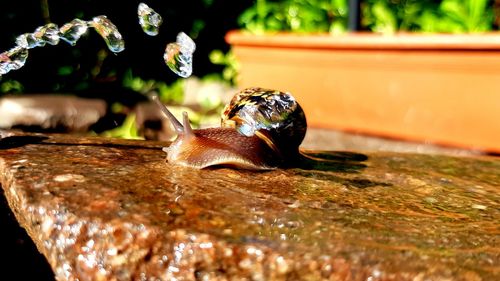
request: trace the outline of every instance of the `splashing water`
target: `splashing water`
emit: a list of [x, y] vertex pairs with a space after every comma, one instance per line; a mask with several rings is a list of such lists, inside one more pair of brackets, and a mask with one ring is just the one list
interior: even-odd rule
[[87, 22], [84, 21], [79, 19], [75, 19], [70, 22], [63, 25], [60, 29], [59, 37], [63, 40], [70, 44], [70, 45], [75, 46], [77, 41], [79, 40], [81, 36], [87, 32], [88, 27]]
[[24, 66], [28, 55], [28, 49], [45, 46], [46, 44], [57, 45], [61, 39], [73, 46], [87, 31], [89, 26], [94, 28], [102, 37], [111, 51], [115, 53], [120, 52], [124, 50], [124, 42], [121, 35], [114, 24], [105, 16], [97, 16], [92, 21], [87, 22], [77, 18], [59, 28], [56, 24], [50, 23], [39, 27], [32, 33], [26, 33], [21, 35], [16, 38], [16, 46], [8, 51], [0, 54], [0, 77], [12, 70], [16, 70]]
[[[61, 39], [74, 47], [77, 42], [87, 31], [89, 27], [94, 28], [99, 35], [104, 39], [110, 51], [117, 53], [125, 50], [125, 44], [122, 36], [115, 25], [105, 16], [102, 15], [93, 18], [91, 21], [85, 21], [77, 18], [59, 28], [56, 24], [50, 23], [39, 27], [32, 33], [26, 33], [21, 35], [16, 38], [16, 46], [10, 50], [0, 54], [0, 77], [12, 70], [16, 70], [24, 66], [28, 55], [28, 49], [45, 46], [47, 43], [51, 45], [57, 45]], [[167, 44], [164, 56], [165, 64], [175, 73], [181, 77], [186, 78], [192, 75], [192, 68], [193, 54], [196, 48], [196, 44], [189, 36], [182, 32], [177, 35], [176, 42]], [[162, 17], [156, 12], [144, 3], [139, 3], [138, 10], [139, 23], [145, 33], [151, 36], [157, 35], [159, 31], [159, 27], [162, 23]]]
[[159, 27], [162, 23], [162, 17], [156, 12], [154, 10], [144, 3], [140, 3], [138, 6], [138, 11], [139, 23], [143, 30], [146, 34], [152, 36], [156, 36], [159, 32]]
[[164, 55], [164, 59], [167, 65], [173, 72], [182, 77], [185, 78], [189, 77], [192, 73], [192, 54], [183, 54], [181, 51], [181, 46], [176, 42], [167, 44], [166, 50]]
[[181, 52], [186, 53], [190, 53], [190, 54], [194, 53], [194, 52], [196, 48], [195, 42], [187, 35], [183, 32], [181, 32], [177, 35], [176, 40], [176, 41], [181, 47]]
[[43, 26], [37, 28], [33, 34], [35, 38], [37, 38], [51, 45], [56, 45], [59, 43], [60, 39], [59, 33], [59, 29], [57, 25], [53, 23], [50, 23]]
[[8, 51], [0, 54], [0, 76], [7, 73], [12, 70], [16, 70], [24, 66], [28, 56], [28, 50], [20, 46], [16, 46]]
[[125, 48], [125, 44], [123, 39], [116, 26], [105, 16], [101, 15], [93, 18], [93, 20], [89, 22], [89, 25], [95, 29], [102, 37], [105, 41], [110, 51], [117, 53], [123, 51]]
[[173, 72], [182, 77], [189, 77], [191, 74], [192, 70], [190, 71], [183, 66], [187, 63], [183, 62], [181, 64], [181, 59], [180, 57], [181, 53], [181, 49], [178, 43], [169, 43], [166, 48], [163, 57], [164, 60], [167, 65]]
[[173, 72], [182, 77], [185, 78], [189, 77], [192, 73], [192, 62], [193, 54], [195, 50], [196, 46], [193, 40], [189, 36], [182, 32], [180, 32], [177, 36], [176, 42], [170, 43], [167, 45], [164, 56], [164, 60], [167, 65]]
[[47, 43], [54, 45], [58, 44], [59, 40], [59, 31], [58, 26], [52, 23], [42, 26], [38, 27], [33, 33], [26, 33], [21, 35], [16, 38], [16, 44], [21, 47], [28, 49], [31, 49], [35, 47], [43, 47]]
[[40, 47], [45, 45], [45, 42], [36, 38], [35, 37], [33, 34], [29, 33], [26, 33], [21, 35], [16, 38], [16, 44], [20, 47], [27, 49], [30, 49], [36, 47]]

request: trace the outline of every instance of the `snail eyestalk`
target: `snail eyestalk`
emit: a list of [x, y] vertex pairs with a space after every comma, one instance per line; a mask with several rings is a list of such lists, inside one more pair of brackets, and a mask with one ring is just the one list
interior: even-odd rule
[[191, 127], [189, 119], [188, 114], [185, 110], [183, 113], [183, 126], [184, 128], [183, 133], [185, 137], [190, 137], [194, 136], [194, 133], [192, 127]]
[[147, 96], [152, 101], [156, 103], [162, 111], [163, 113], [171, 123], [175, 130], [178, 134], [184, 134], [184, 127], [160, 100], [158, 95], [154, 92], [150, 92]]

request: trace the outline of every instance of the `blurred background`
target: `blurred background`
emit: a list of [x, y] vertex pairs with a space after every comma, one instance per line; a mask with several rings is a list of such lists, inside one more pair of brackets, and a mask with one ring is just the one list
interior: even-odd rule
[[[255, 34], [283, 31], [302, 33], [328, 33], [334, 36], [348, 32], [349, 0], [284, 0], [280, 1], [246, 0], [235, 1], [225, 0], [143, 1], [163, 17], [163, 23], [158, 36], [152, 37], [145, 34], [138, 24], [137, 7], [141, 1], [54, 0], [24, 1], [2, 0], [0, 12], [0, 53], [14, 47], [16, 37], [50, 22], [60, 26], [76, 18], [87, 20], [99, 15], [105, 15], [117, 26], [125, 41], [125, 50], [117, 55], [110, 52], [102, 39], [96, 32], [90, 31], [73, 46], [62, 42], [57, 45], [31, 49], [25, 66], [0, 77], [0, 97], [24, 96], [55, 93], [104, 100], [106, 109], [104, 117], [87, 129], [92, 134], [132, 138], [153, 138], [169, 139], [170, 135], [162, 136], [157, 133], [148, 133], [144, 126], [161, 127], [158, 123], [144, 124], [149, 117], [136, 110], [139, 103], [147, 100], [143, 94], [153, 89], [158, 92], [163, 102], [179, 107], [176, 111], [189, 110], [195, 126], [218, 123], [218, 113], [228, 99], [238, 88], [238, 63], [224, 37], [229, 30], [242, 29]], [[480, 33], [498, 30], [500, 23], [500, 0], [365, 0], [360, 2], [358, 30], [371, 33], [392, 34], [399, 32], [454, 33]], [[192, 77], [188, 79], [180, 78], [167, 68], [163, 59], [166, 44], [175, 41], [175, 37], [182, 30], [196, 42]], [[20, 123], [20, 128], [36, 130], [36, 126], [25, 126]], [[66, 130], [58, 127], [55, 131]]]
[[[117, 26], [125, 41], [125, 50], [116, 56], [109, 52], [101, 37], [95, 32], [89, 32], [73, 47], [63, 42], [55, 46], [48, 46], [31, 50], [29, 59], [25, 67], [2, 78], [2, 93], [17, 90], [26, 92], [79, 91], [91, 91], [108, 87], [122, 87], [124, 77], [141, 77], [147, 80], [154, 79], [171, 85], [178, 77], [169, 71], [162, 58], [166, 43], [174, 41], [178, 32], [183, 31], [192, 37], [197, 43], [194, 74], [201, 77], [213, 73], [220, 73], [222, 68], [208, 61], [210, 52], [217, 49], [227, 52], [228, 47], [224, 40], [224, 36], [227, 31], [238, 27], [238, 17], [253, 1], [204, 0], [194, 1], [152, 1], [146, 2], [164, 18], [159, 35], [154, 37], [146, 35], [139, 26], [137, 16], [137, 8], [140, 1], [95, 1], [91, 0], [63, 1], [41, 0], [43, 1], [2, 1], [1, 18], [1, 34], [0, 49], [7, 50], [14, 46], [16, 37], [21, 34], [32, 31], [37, 27], [52, 21], [60, 26], [76, 18], [91, 20], [94, 16], [105, 15]], [[5, 86], [10, 81], [18, 81], [20, 88], [16, 89]]]
[[[67, 132], [125, 138], [170, 139], [175, 134], [165, 127], [158, 114], [148, 106], [144, 94], [152, 90], [158, 92], [162, 100], [177, 114], [183, 110], [189, 111], [191, 120], [198, 127], [219, 123], [219, 113], [225, 103], [239, 87], [239, 64], [224, 36], [231, 30], [242, 29], [254, 35], [282, 31], [297, 33], [326, 33], [333, 36], [341, 36], [349, 31], [349, 0], [222, 0], [144, 1], [164, 18], [158, 37], [145, 35], [138, 23], [137, 8], [140, 1], [130, 0], [2, 0], [0, 4], [0, 54], [14, 47], [17, 36], [34, 30], [38, 27], [52, 22], [60, 26], [76, 18], [87, 20], [99, 15], [105, 15], [117, 26], [125, 41], [125, 50], [117, 54], [110, 52], [102, 38], [91, 30], [73, 46], [61, 42], [57, 45], [31, 49], [25, 66], [0, 77], [0, 129], [12, 128], [34, 131]], [[387, 35], [403, 32], [444, 33], [463, 34], [497, 32], [500, 25], [500, 0], [362, 0], [359, 7], [359, 17], [355, 26], [359, 31]], [[461, 154], [473, 154], [478, 151], [447, 147], [438, 147], [426, 141], [417, 143], [330, 130], [310, 130], [315, 133], [306, 141], [309, 148], [347, 150], [358, 149]], [[38, 280], [52, 280], [52, 274], [44, 259], [38, 256], [31, 260], [26, 260], [26, 253], [37, 252], [27, 235], [20, 228], [14, 233], [8, 232], [3, 240], [5, 263], [3, 269], [20, 268], [15, 279], [22, 280], [22, 274], [37, 275]], [[189, 35], [196, 43], [192, 76], [188, 79], [180, 78], [166, 66], [163, 57], [166, 44], [174, 41], [180, 30]], [[2, 225], [11, 230], [18, 225], [5, 202], [0, 202]], [[97, 112], [97, 117], [79, 127], [75, 126], [76, 121], [68, 122], [55, 120], [54, 115], [81, 119]], [[97, 102], [91, 103], [40, 98], [54, 94], [65, 97], [79, 97]], [[16, 119], [14, 115], [23, 117], [35, 115], [41, 119]], [[488, 122], [498, 123], [498, 119], [492, 119]], [[490, 69], [498, 72], [498, 66]]]

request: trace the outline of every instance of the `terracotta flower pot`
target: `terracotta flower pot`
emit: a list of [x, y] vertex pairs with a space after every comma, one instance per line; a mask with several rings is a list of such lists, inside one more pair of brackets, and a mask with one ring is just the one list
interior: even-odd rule
[[417, 141], [423, 141], [500, 152], [500, 33], [477, 35], [439, 35], [405, 34], [386, 36], [371, 34], [352, 34], [340, 36], [287, 34], [255, 35], [234, 31], [227, 34], [226, 39], [231, 46], [240, 64], [240, 87], [259, 86], [279, 89], [292, 92], [306, 112], [310, 126], [337, 129]]

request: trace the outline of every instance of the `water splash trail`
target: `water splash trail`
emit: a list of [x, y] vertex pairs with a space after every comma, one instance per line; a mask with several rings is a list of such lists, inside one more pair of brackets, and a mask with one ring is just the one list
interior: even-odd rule
[[70, 22], [63, 25], [60, 29], [59, 37], [70, 45], [75, 46], [77, 41], [79, 40], [81, 36], [87, 32], [88, 28], [87, 22], [83, 21], [79, 19], [75, 19]]
[[[32, 33], [24, 33], [16, 38], [16, 46], [8, 51], [0, 53], [0, 78], [5, 74], [13, 70], [19, 69], [25, 65], [29, 52], [28, 50], [37, 47], [43, 47], [47, 44], [56, 45], [62, 40], [74, 47], [77, 42], [82, 36], [86, 34], [89, 28], [93, 28], [104, 40], [109, 50], [114, 53], [122, 52], [125, 48], [125, 44], [122, 36], [115, 25], [105, 16], [102, 15], [93, 18], [90, 22], [77, 18], [65, 24], [59, 28], [56, 24], [50, 23], [39, 27]], [[195, 42], [187, 35], [183, 31], [177, 35], [176, 42], [167, 44], [164, 56], [165, 63], [174, 73], [184, 78], [191, 76], [192, 72], [193, 54], [196, 48]], [[151, 36], [157, 35], [163, 20], [160, 15], [144, 3], [139, 3], [138, 10], [139, 24], [145, 33]]]
[[124, 41], [116, 26], [105, 16], [98, 16], [87, 22], [77, 18], [65, 24], [59, 28], [56, 24], [50, 23], [39, 27], [32, 33], [24, 33], [16, 38], [16, 46], [11, 49], [0, 54], [0, 77], [5, 74], [13, 70], [17, 70], [24, 66], [29, 54], [28, 50], [37, 47], [43, 47], [47, 44], [56, 45], [62, 40], [75, 47], [77, 42], [87, 31], [89, 27], [94, 28], [99, 35], [103, 38], [111, 52], [116, 53], [120, 52], [124, 50]]
[[92, 27], [99, 33], [106, 43], [110, 51], [117, 53], [123, 51], [125, 48], [123, 39], [121, 35], [116, 27], [106, 16], [102, 15], [103, 16], [94, 17], [92, 21], [88, 22], [88, 25]]
[[5, 74], [12, 70], [16, 70], [21, 68], [25, 63], [28, 57], [28, 50], [20, 46], [17, 46], [5, 52], [0, 54], [0, 77]]

